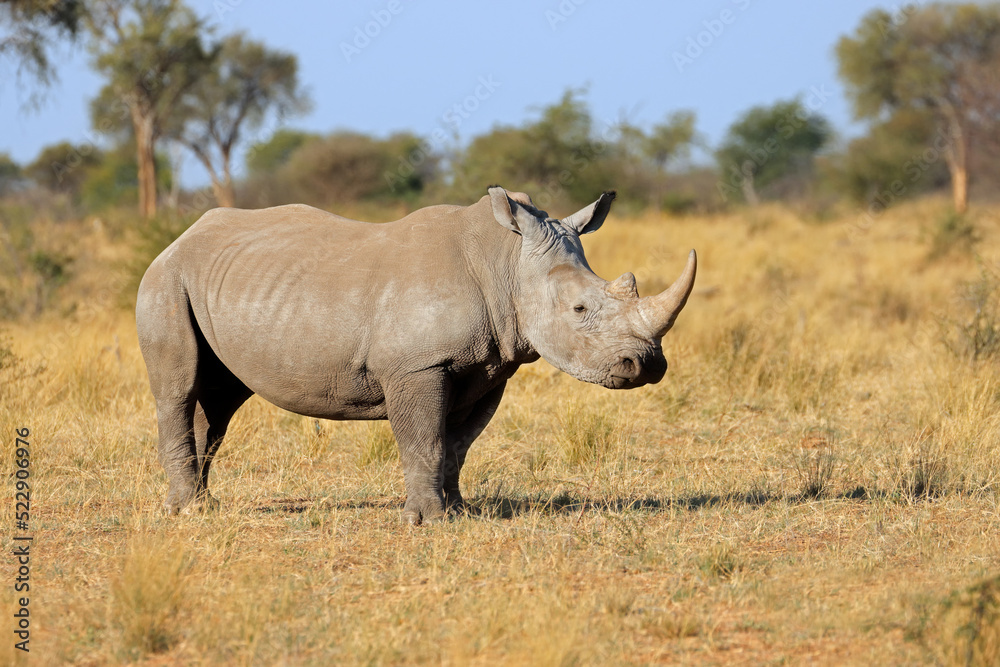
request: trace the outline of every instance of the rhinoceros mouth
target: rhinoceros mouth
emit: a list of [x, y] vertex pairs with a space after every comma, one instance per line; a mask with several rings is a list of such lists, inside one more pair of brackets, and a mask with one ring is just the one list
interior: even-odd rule
[[629, 389], [639, 387], [647, 383], [644, 382], [636, 382], [635, 378], [632, 378], [615, 375], [610, 375], [606, 381], [602, 384], [607, 388], [612, 389]]

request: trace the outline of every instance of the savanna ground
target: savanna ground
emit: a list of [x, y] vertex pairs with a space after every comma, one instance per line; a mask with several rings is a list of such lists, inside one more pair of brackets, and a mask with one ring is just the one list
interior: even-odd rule
[[237, 415], [213, 471], [213, 491], [224, 507], [214, 514], [169, 519], [159, 510], [167, 484], [155, 454], [156, 420], [130, 313], [120, 305], [134, 240], [94, 223], [38, 224], [36, 242], [73, 253], [75, 307], [66, 300], [51, 314], [6, 325], [0, 409], [6, 452], [3, 551], [12, 548], [14, 428], [31, 428], [32, 489], [31, 654], [13, 650], [14, 562], [6, 556], [0, 662], [183, 664], [997, 664], [1000, 648], [1000, 211], [984, 208], [971, 216], [980, 240], [970, 251], [970, 229], [930, 199], [863, 221], [855, 211], [821, 222], [779, 207], [703, 218], [616, 217], [586, 241], [592, 266], [606, 279], [632, 269], [644, 294], [661, 289], [680, 272], [688, 248], [698, 248], [701, 263], [696, 291], [664, 345], [671, 367], [661, 384], [623, 393], [581, 384], [540, 361], [514, 376], [497, 416], [471, 451], [462, 488], [482, 515], [414, 529], [399, 524], [405, 490], [390, 433], [383, 423], [335, 423], [302, 418], [254, 399]]

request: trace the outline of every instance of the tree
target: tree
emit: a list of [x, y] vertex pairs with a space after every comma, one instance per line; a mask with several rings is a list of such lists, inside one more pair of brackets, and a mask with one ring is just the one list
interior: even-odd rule
[[413, 158], [421, 148], [421, 141], [410, 133], [398, 133], [384, 140], [353, 132], [338, 132], [322, 138], [308, 141], [293, 153], [276, 178], [282, 186], [284, 195], [321, 205], [341, 205], [346, 202], [399, 199], [418, 193], [435, 174], [436, 160], [434, 156], [424, 156], [417, 164], [413, 164]]
[[247, 151], [246, 160], [247, 170], [252, 174], [273, 174], [288, 161], [294, 152], [304, 144], [319, 138], [318, 135], [301, 131], [288, 129], [282, 129], [277, 131], [266, 141], [252, 145]]
[[21, 167], [5, 152], [0, 152], [0, 197], [5, 196], [18, 187], [22, 179], [23, 171]]
[[691, 149], [696, 140], [696, 133], [695, 129], [696, 117], [694, 111], [683, 110], [670, 113], [663, 122], [653, 126], [649, 136], [644, 139], [644, 152], [662, 172], [665, 168], [670, 161], [678, 158], [685, 159], [689, 157]]
[[887, 207], [899, 200], [947, 182], [947, 170], [934, 149], [935, 120], [927, 110], [909, 109], [898, 109], [887, 119], [872, 126], [866, 135], [853, 140], [839, 159], [840, 163], [834, 175], [841, 189], [858, 203]]
[[33, 162], [27, 165], [24, 170], [25, 175], [37, 184], [54, 192], [61, 192], [69, 194], [74, 197], [79, 193], [80, 187], [86, 178], [88, 170], [99, 164], [102, 156], [99, 150], [90, 145], [75, 146], [67, 141], [43, 147]]
[[235, 202], [231, 165], [233, 152], [244, 132], [261, 126], [270, 113], [274, 113], [280, 121], [291, 114], [305, 111], [309, 104], [307, 96], [298, 84], [298, 62], [294, 54], [269, 50], [262, 44], [238, 34], [226, 38], [219, 47], [216, 64], [188, 89], [167, 134], [192, 151], [209, 173], [217, 203], [221, 206], [233, 206]]
[[82, 0], [4, 0], [0, 5], [0, 46], [0, 56], [10, 56], [18, 65], [18, 72], [26, 72], [44, 86], [52, 81], [53, 75], [50, 50], [55, 39], [61, 37], [75, 38], [84, 9]]
[[949, 140], [943, 154], [950, 174], [955, 211], [962, 214], [968, 207], [970, 152], [977, 143], [995, 138], [1000, 107], [1000, 83], [996, 71], [1000, 64], [1000, 4], [954, 4], [934, 3], [919, 7], [912, 7], [894, 16], [883, 10], [874, 10], [864, 17], [853, 35], [842, 37], [837, 46], [840, 76], [847, 86], [858, 119], [882, 119], [898, 109], [926, 110], [932, 113], [938, 126]]
[[569, 89], [557, 103], [543, 108], [538, 119], [521, 127], [499, 127], [475, 138], [457, 160], [453, 188], [455, 199], [468, 199], [481, 196], [483, 183], [500, 183], [512, 188], [522, 188], [530, 192], [538, 205], [543, 207], [555, 204], [561, 206], [581, 205], [593, 200], [593, 193], [612, 187], [619, 169], [620, 148], [608, 139], [595, 136], [591, 114], [585, 102], [579, 98], [580, 91]]
[[114, 129], [114, 124], [130, 118], [137, 154], [140, 213], [146, 217], [155, 216], [157, 189], [155, 152], [156, 144], [185, 94], [211, 66], [214, 54], [206, 50], [202, 42], [203, 23], [179, 0], [94, 0], [86, 22], [94, 37], [95, 67], [109, 79], [92, 106], [92, 116], [99, 129]]
[[[98, 211], [126, 204], [135, 204], [138, 200], [138, 186], [136, 156], [136, 151], [132, 141], [127, 141], [101, 152], [98, 162], [87, 169], [83, 180], [79, 187], [79, 201], [87, 211]], [[173, 175], [168, 161], [164, 155], [158, 152], [156, 156], [156, 173], [158, 189], [167, 190], [172, 186]]]
[[718, 189], [724, 201], [731, 195], [741, 193], [748, 204], [757, 205], [760, 190], [792, 176], [799, 178], [812, 172], [814, 156], [831, 138], [831, 130], [825, 118], [808, 110], [798, 98], [769, 106], [760, 106], [750, 109], [730, 127], [722, 144], [715, 153], [721, 174]]

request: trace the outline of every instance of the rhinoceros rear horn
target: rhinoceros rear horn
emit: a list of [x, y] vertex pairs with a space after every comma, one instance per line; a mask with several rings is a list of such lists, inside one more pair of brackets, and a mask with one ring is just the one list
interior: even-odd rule
[[616, 196], [616, 191], [607, 191], [602, 194], [598, 200], [577, 212], [561, 220], [564, 225], [580, 234], [592, 233], [601, 227], [610, 211], [612, 203]]
[[697, 257], [695, 251], [691, 250], [689, 254], [686, 266], [681, 276], [667, 289], [658, 295], [642, 298], [637, 305], [639, 316], [639, 326], [644, 334], [650, 339], [663, 337], [672, 327], [677, 316], [684, 307], [693, 288], [697, 269]]

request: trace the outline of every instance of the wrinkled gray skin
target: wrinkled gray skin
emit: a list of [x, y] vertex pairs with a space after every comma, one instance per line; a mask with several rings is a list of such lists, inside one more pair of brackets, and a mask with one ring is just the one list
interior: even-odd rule
[[615, 193], [605, 193], [595, 203], [560, 221], [535, 208], [526, 195], [494, 187], [473, 206], [435, 206], [421, 209], [393, 223], [360, 223], [300, 204], [257, 210], [215, 209], [207, 213], [152, 262], [139, 287], [136, 314], [139, 340], [157, 406], [160, 460], [170, 481], [165, 506], [172, 513], [218, 505], [208, 492], [209, 467], [235, 411], [254, 393], [291, 412], [326, 419], [388, 419], [399, 446], [407, 494], [403, 518], [412, 524], [443, 518], [448, 510], [464, 508], [458, 478], [470, 445], [492, 418], [508, 380], [520, 365], [542, 357], [575, 378], [618, 390], [659, 382], [668, 367], [659, 344], [692, 291], [696, 262], [693, 250], [682, 277], [661, 295], [640, 299], [630, 272], [610, 284], [591, 272], [578, 236], [598, 230], [608, 213]]

